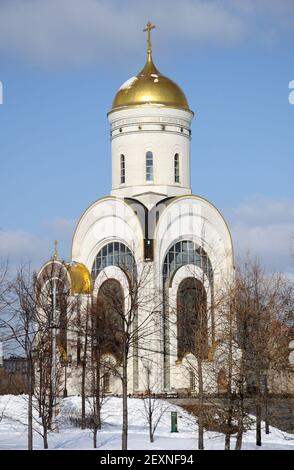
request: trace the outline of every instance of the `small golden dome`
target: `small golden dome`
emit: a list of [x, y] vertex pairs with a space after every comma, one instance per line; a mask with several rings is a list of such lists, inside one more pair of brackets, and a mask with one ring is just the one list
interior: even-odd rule
[[178, 85], [174, 82], [160, 73], [155, 66], [152, 59], [151, 49], [148, 50], [147, 62], [141, 72], [136, 76], [126, 81], [117, 92], [112, 105], [112, 110], [148, 106], [168, 107], [189, 110], [189, 106], [184, 93]]
[[84, 264], [76, 262], [74, 262], [67, 266], [71, 281], [71, 294], [90, 294], [92, 290], [92, 279], [90, 274], [88, 270]]

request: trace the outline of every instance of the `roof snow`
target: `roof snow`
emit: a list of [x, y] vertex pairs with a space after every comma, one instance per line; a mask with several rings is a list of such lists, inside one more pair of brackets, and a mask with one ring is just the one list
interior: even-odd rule
[[138, 78], [134, 76], [135, 77], [132, 77], [123, 83], [121, 87], [120, 86], [119, 91], [124, 90], [131, 88], [131, 87]]

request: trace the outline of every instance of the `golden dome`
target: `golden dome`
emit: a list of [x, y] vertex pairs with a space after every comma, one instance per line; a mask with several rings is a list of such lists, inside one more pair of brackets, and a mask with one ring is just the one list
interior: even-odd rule
[[84, 264], [76, 262], [74, 262], [67, 266], [71, 281], [71, 294], [90, 294], [92, 290], [92, 279], [90, 274], [88, 270]]
[[112, 110], [145, 106], [159, 106], [184, 109], [185, 110], [189, 110], [189, 106], [184, 93], [178, 85], [174, 82], [160, 73], [155, 66], [152, 59], [151, 49], [148, 50], [147, 62], [141, 72], [136, 76], [126, 81], [117, 92], [112, 104]]

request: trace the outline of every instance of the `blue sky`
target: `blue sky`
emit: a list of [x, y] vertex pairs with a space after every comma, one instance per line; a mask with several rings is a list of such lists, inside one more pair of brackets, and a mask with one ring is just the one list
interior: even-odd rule
[[142, 30], [149, 18], [157, 27], [153, 34], [154, 61], [161, 72], [174, 80], [182, 87], [195, 114], [192, 130], [192, 190], [218, 206], [229, 222], [233, 233], [237, 254], [243, 254], [248, 250], [259, 256], [266, 267], [293, 272], [294, 230], [294, 161], [293, 156], [294, 106], [289, 103], [289, 82], [294, 79], [294, 2], [290, 0], [223, 0], [141, 1], [57, 0], [3, 0], [0, 4], [0, 79], [3, 84], [4, 101], [0, 108], [0, 258], [9, 257], [13, 263], [30, 261], [36, 266], [51, 255], [54, 238], [59, 238], [61, 256], [70, 258], [70, 244], [75, 222], [90, 203], [101, 196], [109, 194], [111, 186], [111, 166], [109, 132], [106, 114], [110, 109], [115, 92], [123, 82], [142, 68], [146, 54], [146, 37]]

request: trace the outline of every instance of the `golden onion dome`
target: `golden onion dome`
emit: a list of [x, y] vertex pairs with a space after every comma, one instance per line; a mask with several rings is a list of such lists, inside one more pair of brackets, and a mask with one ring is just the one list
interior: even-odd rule
[[126, 81], [117, 92], [112, 104], [112, 110], [148, 106], [159, 106], [184, 109], [189, 111], [189, 106], [185, 94], [177, 84], [160, 73], [155, 66], [152, 59], [152, 53], [150, 35], [150, 30], [154, 27], [148, 22], [147, 27], [144, 31], [148, 31], [148, 44], [147, 61], [144, 67], [140, 73]]
[[70, 276], [71, 284], [71, 294], [90, 294], [92, 290], [92, 279], [90, 274], [88, 270], [84, 264], [76, 262], [73, 262], [67, 266], [68, 271]]

